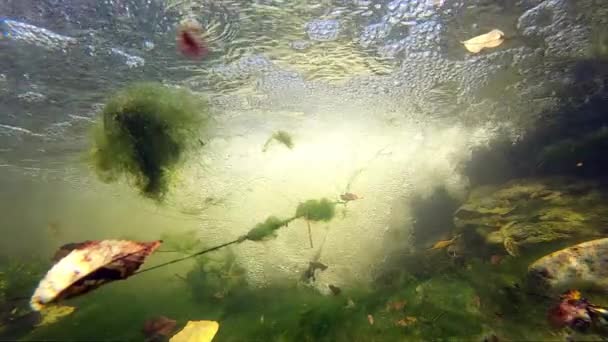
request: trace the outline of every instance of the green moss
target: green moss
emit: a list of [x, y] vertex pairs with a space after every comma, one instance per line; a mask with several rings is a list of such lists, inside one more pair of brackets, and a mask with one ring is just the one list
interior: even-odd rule
[[146, 197], [161, 200], [168, 189], [169, 176], [190, 144], [197, 142], [197, 132], [206, 120], [208, 104], [184, 90], [172, 89], [159, 84], [144, 83], [131, 86], [117, 93], [109, 99], [94, 130], [94, 138], [95, 144], [92, 155], [97, 174], [104, 182], [112, 182], [125, 174]]
[[275, 235], [275, 231], [282, 227], [287, 225], [292, 219], [282, 220], [274, 216], [270, 216], [262, 223], [258, 224], [247, 233], [246, 239], [253, 241], [258, 241], [270, 238]]
[[197, 302], [204, 303], [210, 301], [221, 301], [225, 297], [235, 291], [239, 291], [247, 286], [245, 275], [245, 269], [239, 265], [234, 254], [231, 249], [226, 249], [216, 254], [212, 254], [200, 257], [196, 261], [195, 267], [188, 273], [185, 279], [190, 288], [192, 296]]
[[319, 200], [309, 200], [305, 202], [298, 205], [296, 212], [296, 217], [300, 218], [304, 218], [311, 221], [328, 221], [332, 219], [335, 215], [335, 202], [330, 201], [325, 198]]

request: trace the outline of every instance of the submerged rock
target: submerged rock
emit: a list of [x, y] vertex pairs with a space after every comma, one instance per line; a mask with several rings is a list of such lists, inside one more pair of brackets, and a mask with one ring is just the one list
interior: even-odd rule
[[528, 269], [528, 284], [531, 289], [540, 293], [557, 293], [570, 288], [585, 288], [605, 290], [608, 285], [608, 238], [603, 238], [582, 243], [563, 249], [545, 256], [532, 263]]
[[489, 245], [503, 244], [509, 254], [518, 255], [518, 247], [573, 238], [587, 238], [601, 236], [608, 218], [608, 201], [598, 190], [599, 184], [563, 178], [552, 178], [548, 179], [526, 179], [512, 181], [497, 187], [483, 187], [473, 190], [467, 202], [455, 212], [454, 223], [458, 231], [479, 236]]

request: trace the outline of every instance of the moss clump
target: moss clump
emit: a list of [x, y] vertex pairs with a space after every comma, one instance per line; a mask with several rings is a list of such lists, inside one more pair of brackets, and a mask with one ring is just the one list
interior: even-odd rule
[[266, 152], [270, 144], [273, 140], [275, 140], [290, 149], [294, 148], [293, 138], [288, 132], [280, 130], [276, 132], [265, 142], [263, 149], [263, 152]]
[[106, 104], [94, 133], [95, 146], [93, 150], [93, 161], [99, 177], [106, 182], [114, 181], [124, 174], [138, 187], [143, 195], [161, 201], [168, 188], [169, 174], [178, 163], [187, 147], [196, 140], [199, 129], [205, 121], [208, 105], [185, 90], [172, 89], [159, 84], [149, 83], [140, 83], [127, 88], [114, 95]]
[[335, 202], [329, 201], [328, 199], [324, 198], [320, 200], [309, 200], [305, 202], [298, 205], [296, 212], [296, 217], [300, 218], [304, 218], [311, 221], [328, 221], [332, 219], [335, 215]]
[[247, 233], [246, 239], [253, 241], [258, 241], [266, 239], [270, 237], [274, 236], [276, 230], [282, 227], [287, 225], [291, 220], [282, 220], [274, 216], [270, 216], [262, 223], [258, 224]]

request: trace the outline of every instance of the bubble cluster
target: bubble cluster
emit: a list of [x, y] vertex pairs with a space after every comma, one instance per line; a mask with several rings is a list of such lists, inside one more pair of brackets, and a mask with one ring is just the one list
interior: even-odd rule
[[339, 35], [340, 31], [340, 24], [338, 20], [314, 20], [307, 23], [305, 27], [308, 35], [311, 40], [320, 41], [331, 41], [337, 39]]

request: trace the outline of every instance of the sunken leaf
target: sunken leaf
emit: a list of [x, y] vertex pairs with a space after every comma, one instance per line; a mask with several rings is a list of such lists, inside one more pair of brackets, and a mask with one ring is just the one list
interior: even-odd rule
[[487, 48], [492, 48], [497, 47], [504, 42], [504, 34], [501, 30], [493, 29], [493, 30], [485, 34], [480, 35], [470, 39], [462, 42], [467, 50], [473, 53], [479, 53], [482, 49]]

